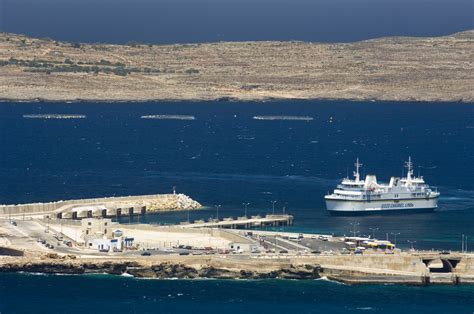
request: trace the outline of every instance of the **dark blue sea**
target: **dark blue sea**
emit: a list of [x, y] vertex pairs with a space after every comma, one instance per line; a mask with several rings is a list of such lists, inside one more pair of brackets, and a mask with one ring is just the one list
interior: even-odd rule
[[233, 281], [211, 280], [145, 280], [121, 277], [103, 276], [52, 276], [24, 274], [2, 274], [0, 278], [0, 312], [5, 313], [237, 313], [429, 313], [434, 314], [461, 313], [471, 314], [474, 308], [474, 286], [435, 286], [425, 287], [386, 285], [349, 286], [322, 280], [308, 281], [273, 280], [265, 281], [251, 281], [237, 280]]
[[[351, 222], [358, 222], [360, 235], [371, 234], [370, 228], [377, 228], [376, 237], [393, 239], [396, 232], [399, 246], [407, 249], [409, 239], [420, 249], [460, 249], [462, 233], [473, 239], [469, 246], [474, 248], [474, 170], [474, 108], [473, 104], [312, 101], [283, 101], [264, 103], [240, 102], [211, 102], [131, 103], [127, 104], [1, 103], [0, 110], [0, 203], [19, 203], [104, 196], [146, 194], [171, 192], [173, 186], [210, 208], [191, 213], [191, 219], [215, 217], [214, 205], [221, 204], [220, 217], [244, 214], [242, 203], [249, 202], [249, 214], [272, 212], [271, 201], [276, 200], [275, 211], [291, 213], [295, 216], [295, 225], [284, 230], [344, 234], [351, 234]], [[89, 276], [4, 275], [0, 276], [0, 313], [30, 312], [132, 312], [220, 312], [224, 311], [269, 312], [360, 312], [397, 313], [403, 310], [413, 313], [471, 313], [474, 309], [474, 287], [347, 286], [323, 281], [300, 282], [290, 281], [163, 281]], [[435, 213], [360, 217], [330, 217], [325, 211], [323, 197], [343, 177], [351, 173], [355, 159], [359, 157], [363, 163], [363, 173], [375, 173], [380, 180], [388, 180], [391, 175], [403, 175], [403, 163], [409, 156], [415, 161], [415, 173], [423, 175], [429, 184], [437, 186], [442, 195]], [[167, 224], [186, 220], [186, 213], [169, 213], [142, 217], [140, 221]], [[252, 119], [257, 115], [296, 115], [314, 117], [313, 121], [265, 121]], [[84, 114], [86, 119], [27, 119], [24, 114]], [[196, 120], [152, 120], [139, 117], [154, 114], [194, 115]]]

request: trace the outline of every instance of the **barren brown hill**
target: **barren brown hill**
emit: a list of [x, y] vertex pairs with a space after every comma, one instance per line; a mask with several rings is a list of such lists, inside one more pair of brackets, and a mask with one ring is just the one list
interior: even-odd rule
[[474, 102], [474, 30], [443, 37], [425, 38], [393, 37], [350, 43], [326, 44], [299, 42], [234, 42], [164, 45], [150, 45], [134, 43], [126, 45], [88, 44], [67, 43], [48, 39], [37, 39], [9, 33], [0, 33], [0, 99], [16, 101], [48, 100], [53, 101], [135, 101], [158, 100], [205, 100], [224, 99], [247, 100], [288, 99], [333, 99], [427, 101], [451, 101]]

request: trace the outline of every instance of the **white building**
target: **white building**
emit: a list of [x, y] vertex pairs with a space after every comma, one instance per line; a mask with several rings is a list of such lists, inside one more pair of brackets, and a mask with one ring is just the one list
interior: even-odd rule
[[97, 218], [88, 218], [81, 221], [82, 231], [82, 238], [84, 239], [85, 245], [88, 248], [94, 249], [105, 252], [114, 251], [121, 251], [125, 248], [129, 248], [133, 246], [134, 238], [126, 237], [121, 230], [114, 228], [114, 223], [112, 223], [111, 219]]

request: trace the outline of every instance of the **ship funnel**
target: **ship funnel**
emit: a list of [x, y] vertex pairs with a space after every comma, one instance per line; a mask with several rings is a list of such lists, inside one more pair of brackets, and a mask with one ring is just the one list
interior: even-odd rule
[[373, 189], [377, 187], [378, 186], [377, 181], [377, 179], [375, 175], [367, 175], [365, 179], [364, 189]]
[[389, 187], [394, 187], [398, 186], [400, 179], [399, 177], [391, 177], [389, 185]]

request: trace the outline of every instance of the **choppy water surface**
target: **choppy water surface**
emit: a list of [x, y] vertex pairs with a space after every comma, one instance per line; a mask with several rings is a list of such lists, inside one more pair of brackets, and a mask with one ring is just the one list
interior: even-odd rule
[[322, 280], [310, 281], [288, 281], [279, 280], [257, 281], [187, 280], [141, 280], [130, 278], [103, 276], [60, 276], [4, 274], [0, 276], [0, 311], [6, 313], [97, 313], [98, 309], [103, 313], [190, 313], [278, 313], [451, 313], [471, 313], [474, 306], [474, 286], [445, 286], [417, 287], [390, 285], [349, 286]]

